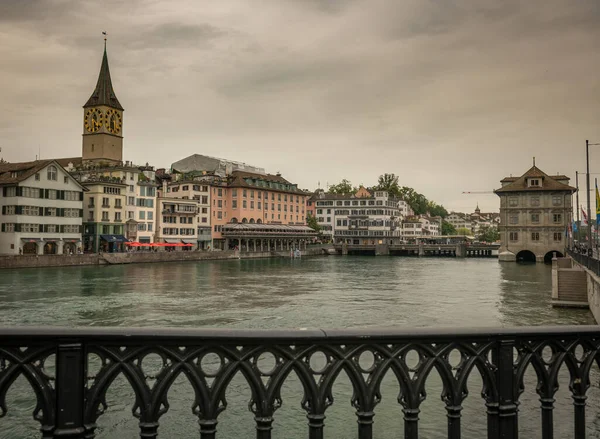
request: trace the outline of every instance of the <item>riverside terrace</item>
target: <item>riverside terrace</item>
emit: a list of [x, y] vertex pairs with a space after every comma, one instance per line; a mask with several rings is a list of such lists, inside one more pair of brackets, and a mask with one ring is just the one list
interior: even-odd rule
[[[358, 439], [372, 439], [375, 410], [383, 395], [393, 390], [380, 385], [385, 375], [393, 376], [400, 386], [398, 411], [404, 415], [404, 438], [418, 439], [420, 406], [426, 398], [425, 386], [434, 368], [443, 382], [442, 398], [446, 411], [448, 439], [461, 438], [462, 405], [468, 394], [467, 379], [471, 374], [478, 374], [483, 382], [482, 402], [486, 407], [487, 432], [487, 439], [514, 439], [518, 437], [519, 399], [524, 390], [524, 374], [531, 367], [537, 375], [537, 392], [540, 397], [542, 438], [552, 438], [554, 430], [554, 405], [559, 371], [566, 370], [570, 377], [569, 389], [573, 402], [574, 438], [585, 438], [587, 392], [590, 387], [590, 371], [600, 361], [600, 329], [596, 326], [553, 327], [482, 329], [413, 329], [406, 331], [393, 329], [305, 330], [264, 331], [205, 329], [188, 330], [164, 329], [88, 328], [65, 329], [48, 327], [0, 328], [0, 413], [3, 417], [12, 408], [6, 405], [6, 393], [19, 376], [26, 377], [38, 402], [32, 417], [41, 423], [41, 438], [95, 438], [98, 420], [106, 408], [106, 392], [118, 375], [124, 375], [136, 395], [132, 415], [138, 419], [140, 438], [173, 437], [168, 430], [159, 432], [160, 419], [169, 409], [167, 394], [177, 377], [184, 375], [196, 393], [191, 412], [198, 417], [200, 438], [216, 439], [219, 414], [228, 408], [225, 393], [234, 375], [240, 371], [253, 393], [247, 407], [253, 413], [257, 439], [270, 439], [276, 410], [282, 405], [281, 387], [293, 371], [304, 388], [301, 401], [285, 401], [291, 404], [300, 403], [307, 416], [308, 438], [323, 439], [327, 408], [334, 403], [332, 388], [343, 370], [353, 386], [352, 405], [356, 411]], [[465, 419], [469, 425], [477, 420]]]
[[279, 251], [294, 249], [305, 250], [308, 243], [312, 241], [317, 234], [313, 229], [307, 226], [301, 225], [268, 224], [258, 223], [229, 223], [221, 227], [222, 236], [225, 238], [225, 249], [229, 249], [237, 246], [240, 250], [255, 251]]

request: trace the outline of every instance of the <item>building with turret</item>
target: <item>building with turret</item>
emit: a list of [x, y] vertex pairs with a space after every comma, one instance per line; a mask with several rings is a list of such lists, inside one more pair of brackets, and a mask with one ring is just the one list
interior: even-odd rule
[[499, 251], [499, 261], [524, 261], [549, 262], [555, 252], [558, 257], [564, 255], [566, 244], [566, 232], [568, 224], [572, 221], [572, 194], [577, 190], [569, 184], [569, 178], [564, 175], [550, 176], [536, 167], [534, 160], [534, 165], [520, 177], [506, 177], [501, 180], [501, 187], [494, 191], [500, 198], [500, 220], [499, 229], [501, 244]]

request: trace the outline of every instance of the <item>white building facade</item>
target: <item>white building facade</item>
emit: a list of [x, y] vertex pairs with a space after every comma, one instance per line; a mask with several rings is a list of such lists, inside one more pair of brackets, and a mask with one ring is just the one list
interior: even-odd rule
[[22, 163], [0, 164], [0, 254], [73, 254], [80, 251], [82, 236], [82, 206], [84, 189], [58, 162], [51, 160]]

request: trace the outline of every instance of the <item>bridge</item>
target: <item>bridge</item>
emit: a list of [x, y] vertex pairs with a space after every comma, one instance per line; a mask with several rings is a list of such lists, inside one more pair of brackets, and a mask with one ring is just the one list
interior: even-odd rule
[[334, 244], [333, 247], [338, 254], [361, 254], [384, 255], [434, 257], [497, 257], [500, 244], [467, 244], [463, 243], [455, 244], [357, 244], [345, 244]]
[[[537, 377], [536, 389], [541, 403], [540, 419], [541, 437], [554, 438], [555, 395], [559, 388], [558, 373], [564, 371], [569, 374], [571, 384], [566, 388], [572, 398], [575, 438], [585, 438], [587, 394], [591, 384], [590, 373], [600, 355], [600, 328], [596, 326], [561, 326], [557, 327], [453, 329], [448, 330], [419, 328], [399, 329], [292, 330], [268, 331], [227, 329], [64, 328], [46, 327], [0, 328], [0, 422], [19, 422], [4, 415], [13, 408], [4, 398], [17, 378], [23, 377], [31, 384], [30, 395], [38, 401], [32, 417], [40, 424], [40, 438], [45, 439], [92, 439], [96, 437], [99, 417], [104, 414], [107, 402], [106, 393], [117, 376], [123, 374], [135, 394], [131, 416], [137, 418], [140, 438], [173, 437], [169, 431], [159, 432], [161, 417], [169, 411], [168, 394], [178, 376], [185, 377], [196, 394], [190, 412], [196, 416], [200, 439], [216, 439], [220, 414], [227, 409], [226, 393], [234, 375], [241, 373], [252, 392], [248, 407], [254, 418], [256, 439], [271, 439], [277, 410], [283, 404], [281, 388], [291, 374], [295, 374], [303, 386], [297, 400], [284, 402], [293, 405], [300, 404], [306, 415], [306, 430], [308, 439], [323, 439], [327, 410], [334, 402], [332, 388], [343, 370], [354, 391], [351, 402], [355, 412], [358, 439], [372, 439], [377, 405], [383, 399], [398, 399], [398, 412], [404, 419], [404, 439], [418, 439], [420, 406], [427, 398], [426, 387], [434, 367], [443, 382], [442, 399], [445, 406], [448, 439], [461, 439], [463, 404], [468, 394], [467, 381], [472, 374], [478, 375], [483, 382], [482, 402], [487, 409], [480, 419], [466, 418], [465, 422], [470, 426], [477, 422], [487, 426], [487, 439], [518, 439], [519, 404], [526, 370], [533, 369]], [[381, 384], [387, 373], [398, 385]], [[596, 413], [599, 407], [591, 406], [592, 413]]]

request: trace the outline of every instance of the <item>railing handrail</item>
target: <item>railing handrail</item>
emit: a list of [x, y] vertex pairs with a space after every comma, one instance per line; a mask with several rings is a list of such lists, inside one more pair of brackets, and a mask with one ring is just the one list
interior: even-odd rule
[[565, 335], [600, 335], [600, 325], [561, 325], [557, 326], [482, 327], [440, 327], [404, 328], [388, 327], [325, 329], [282, 329], [278, 330], [258, 329], [245, 330], [228, 328], [175, 328], [167, 327], [155, 328], [133, 327], [66, 327], [40, 326], [0, 327], [0, 338], [4, 344], [11, 339], [34, 337], [39, 340], [63, 338], [83, 340], [100, 338], [107, 339], [125, 339], [129, 341], [151, 339], [157, 342], [168, 339], [177, 340], [194, 338], [200, 341], [215, 340], [247, 340], [257, 339], [264, 343], [270, 341], [311, 339], [311, 341], [322, 340], [356, 339], [355, 342], [366, 342], [393, 338], [399, 340], [445, 339], [470, 338], [468, 339], [517, 338], [541, 336], [545, 337]]

